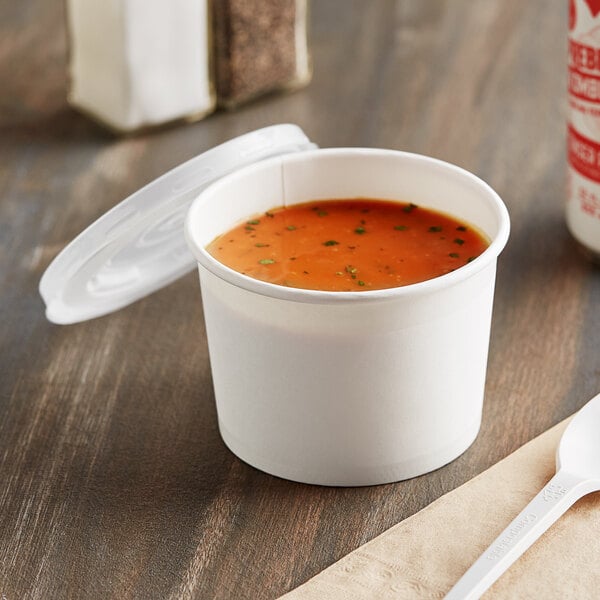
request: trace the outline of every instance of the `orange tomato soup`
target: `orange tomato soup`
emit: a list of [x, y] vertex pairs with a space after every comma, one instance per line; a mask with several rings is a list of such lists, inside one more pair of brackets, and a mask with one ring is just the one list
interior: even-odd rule
[[325, 291], [363, 291], [390, 288], [421, 282], [451, 272], [480, 255], [489, 245], [488, 241], [473, 227], [450, 216], [414, 204], [372, 199], [350, 199], [313, 202], [278, 208], [256, 215], [217, 238], [207, 246], [207, 251], [221, 263], [252, 278], [284, 286]]

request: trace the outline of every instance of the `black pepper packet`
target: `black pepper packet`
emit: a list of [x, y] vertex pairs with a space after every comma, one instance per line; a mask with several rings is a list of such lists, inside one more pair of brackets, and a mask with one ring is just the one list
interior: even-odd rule
[[230, 109], [270, 92], [301, 87], [310, 81], [311, 71], [307, 31], [308, 0], [213, 0], [212, 9], [215, 84], [218, 106]]

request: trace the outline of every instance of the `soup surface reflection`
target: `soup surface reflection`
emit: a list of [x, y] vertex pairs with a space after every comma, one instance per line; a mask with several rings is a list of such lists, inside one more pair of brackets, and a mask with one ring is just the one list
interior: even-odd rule
[[218, 237], [207, 246], [207, 251], [221, 263], [241, 273], [259, 280], [290, 287], [327, 291], [363, 291], [398, 287], [431, 279], [450, 272], [471, 261], [482, 253], [490, 243], [473, 227], [450, 216], [415, 204], [371, 199], [349, 199], [345, 200], [317, 201], [277, 208], [250, 217], [244, 222]]

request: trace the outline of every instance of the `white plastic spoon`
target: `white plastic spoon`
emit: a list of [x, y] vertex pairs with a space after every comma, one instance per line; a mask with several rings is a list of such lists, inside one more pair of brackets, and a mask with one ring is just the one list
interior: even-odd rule
[[557, 473], [496, 539], [466, 572], [445, 597], [446, 600], [473, 600], [480, 597], [510, 566], [513, 562], [535, 542], [569, 507], [586, 494], [600, 490], [600, 393], [580, 409], [570, 422], [562, 436], [556, 455]]

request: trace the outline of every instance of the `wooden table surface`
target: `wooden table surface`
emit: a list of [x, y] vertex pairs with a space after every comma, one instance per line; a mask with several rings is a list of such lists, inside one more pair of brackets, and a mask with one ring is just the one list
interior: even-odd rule
[[[114, 138], [66, 105], [66, 42], [63, 4], [58, 0], [0, 1], [0, 599], [274, 598], [298, 585], [349, 552], [477, 474], [577, 409], [600, 389], [600, 271], [580, 255], [564, 226], [565, 136], [566, 3], [442, 0], [321, 0], [312, 3], [311, 24], [314, 77], [310, 86], [293, 94], [268, 97], [232, 112], [220, 112], [198, 123], [127, 138]], [[201, 303], [196, 272], [113, 315], [71, 326], [50, 325], [37, 290], [39, 279], [54, 256], [83, 228], [137, 188], [177, 164], [218, 143], [252, 129], [278, 122], [295, 122], [323, 147], [360, 146], [395, 148], [431, 155], [466, 167], [490, 183], [504, 199], [512, 216], [512, 236], [499, 264], [483, 423], [478, 440], [458, 460], [432, 473], [399, 484], [341, 489], [296, 484], [263, 474], [241, 462], [224, 447], [218, 432]]]

